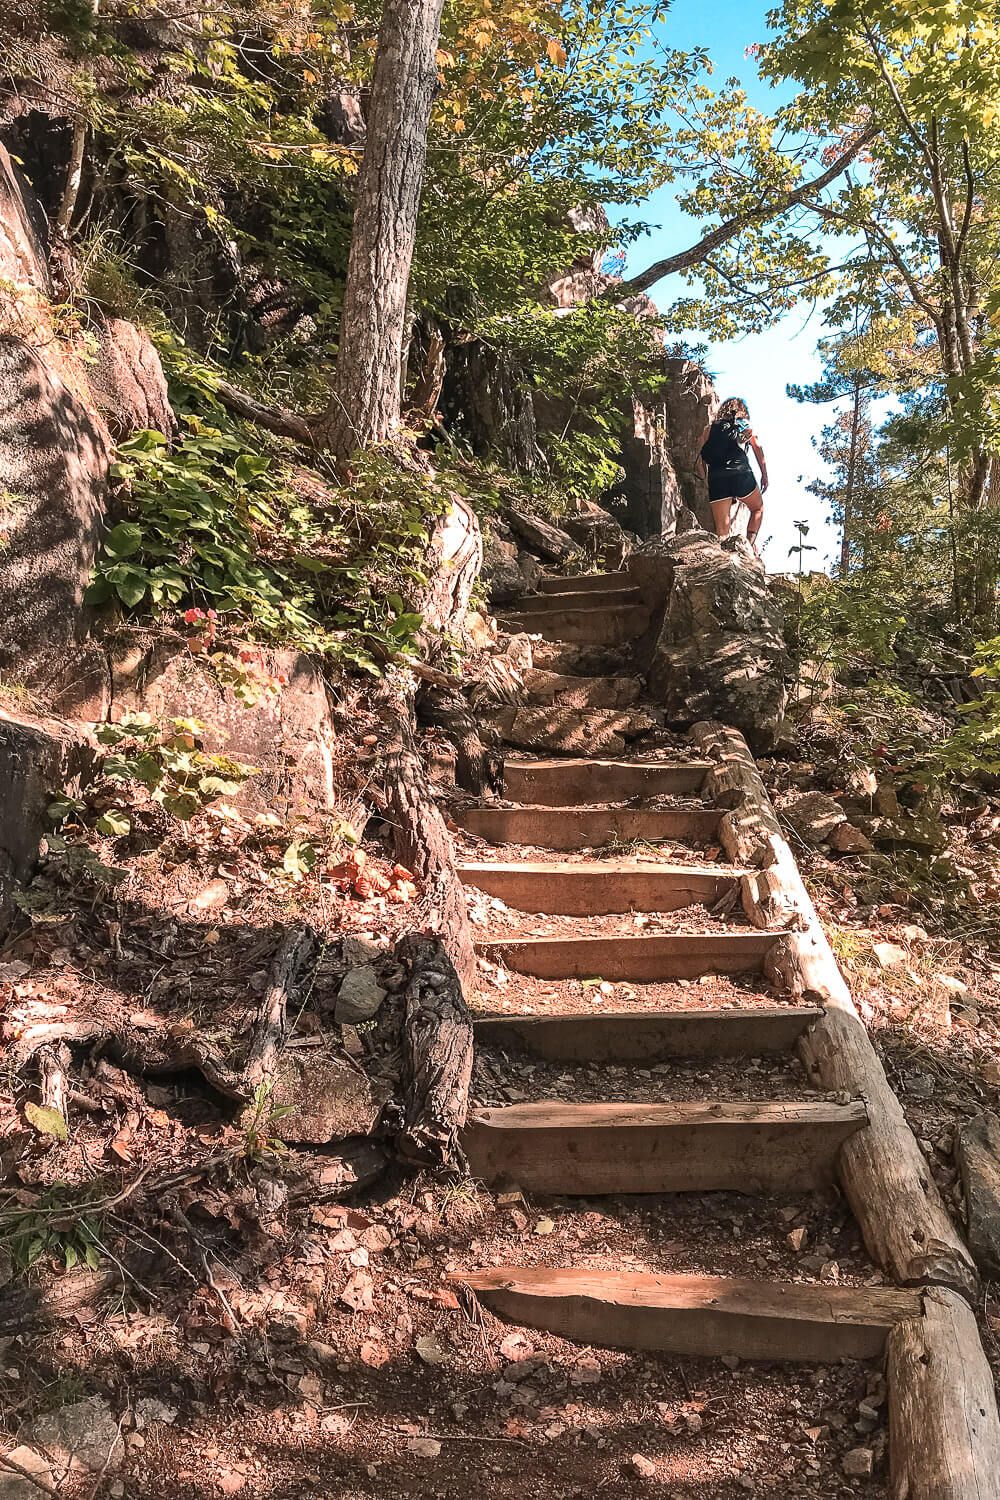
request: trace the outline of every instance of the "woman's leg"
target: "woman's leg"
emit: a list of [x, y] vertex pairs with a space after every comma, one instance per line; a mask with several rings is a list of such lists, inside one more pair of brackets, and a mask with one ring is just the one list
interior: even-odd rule
[[710, 502], [717, 537], [722, 540], [730, 535], [731, 523], [731, 516], [733, 501], [731, 497], [726, 499]]
[[755, 488], [749, 495], [741, 497], [742, 503], [747, 505], [750, 514], [747, 531], [747, 539], [756, 553], [757, 549], [757, 538], [761, 528], [763, 519], [763, 499], [759, 488]]

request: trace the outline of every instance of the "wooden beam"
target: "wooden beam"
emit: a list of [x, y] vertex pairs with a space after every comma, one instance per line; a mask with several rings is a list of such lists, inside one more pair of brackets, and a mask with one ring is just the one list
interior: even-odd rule
[[[972, 1258], [957, 1232], [855, 1006], [788, 845], [781, 836], [765, 832], [773, 812], [762, 783], [735, 811], [761, 830], [760, 867], [767, 879], [750, 893], [744, 884], [748, 912], [764, 922], [781, 911], [789, 924], [799, 927], [774, 942], [765, 965], [773, 982], [793, 999], [822, 1006], [825, 1012], [822, 1020], [803, 1034], [798, 1046], [803, 1061], [816, 1087], [864, 1096], [869, 1110], [870, 1128], [845, 1144], [839, 1163], [840, 1180], [871, 1256], [903, 1285], [944, 1284], [971, 1298], [979, 1281]], [[694, 726], [692, 738], [699, 748], [730, 764], [755, 764], [743, 737], [729, 727], [711, 724]], [[728, 841], [724, 823], [721, 835], [731, 857], [737, 844]]]
[[531, 1191], [579, 1195], [727, 1190], [749, 1193], [811, 1189], [832, 1182], [842, 1143], [867, 1124], [867, 1111], [860, 1101], [841, 1106], [822, 1103], [763, 1103], [571, 1104], [543, 1102], [471, 1113], [461, 1142], [473, 1175], [489, 1183], [507, 1182]]
[[631, 586], [631, 574], [622, 571], [600, 574], [568, 575], [555, 575], [539, 578], [536, 591], [543, 594], [557, 594], [582, 591], [599, 593], [609, 589], [627, 588]]
[[565, 759], [526, 761], [508, 758], [505, 765], [505, 788], [508, 799], [524, 804], [564, 806], [627, 801], [637, 797], [699, 794], [710, 765], [710, 761], [661, 762]]
[[823, 1015], [816, 1007], [762, 1007], [686, 1010], [652, 1013], [632, 1012], [478, 1019], [474, 1025], [475, 1044], [528, 1054], [551, 1061], [581, 1063], [650, 1063], [668, 1058], [758, 1056], [791, 1052], [803, 1031]]
[[474, 807], [453, 810], [454, 821], [471, 833], [495, 844], [519, 844], [565, 851], [601, 847], [616, 843], [678, 841], [706, 844], [717, 838], [721, 814], [702, 807], [656, 809], [622, 808], [593, 809], [529, 807], [518, 808]]
[[586, 1344], [698, 1357], [736, 1356], [745, 1360], [828, 1363], [841, 1359], [874, 1359], [882, 1357], [890, 1331], [902, 1320], [920, 1319], [922, 1298], [918, 1291], [793, 1283], [773, 1283], [704, 1275], [660, 1275], [539, 1267], [494, 1267], [451, 1275], [450, 1281], [470, 1287], [491, 1311], [514, 1322]]
[[562, 643], [609, 646], [629, 644], [644, 633], [649, 623], [649, 610], [642, 604], [633, 603], [603, 607], [565, 608], [558, 610], [523, 610], [497, 615], [501, 629], [511, 634], [523, 633], [538, 634], [545, 640]]
[[993, 1378], [980, 1341], [975, 1315], [960, 1296], [948, 1289], [935, 1287], [924, 1290], [924, 1317], [900, 1321], [889, 1335], [887, 1365], [890, 1429], [890, 1492], [893, 1500], [1000, 1500], [1000, 1431]]
[[515, 908], [526, 912], [585, 916], [634, 911], [668, 912], [696, 904], [713, 905], [737, 887], [741, 872], [719, 868], [606, 860], [592, 863], [547, 862], [511, 863], [470, 862], [459, 865], [459, 874], [466, 885], [473, 886]]
[[504, 964], [509, 970], [546, 979], [585, 978], [647, 982], [700, 977], [707, 974], [759, 973], [778, 937], [761, 933], [710, 933], [635, 936], [493, 940], [488, 937], [476, 944], [476, 952]]

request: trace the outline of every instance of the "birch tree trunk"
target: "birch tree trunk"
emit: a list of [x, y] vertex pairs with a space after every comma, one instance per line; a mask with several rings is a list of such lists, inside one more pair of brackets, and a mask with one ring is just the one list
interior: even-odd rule
[[316, 430], [319, 442], [341, 458], [393, 436], [401, 419], [400, 377], [407, 295], [426, 160], [428, 127], [436, 82], [436, 57], [444, 0], [385, 0], [370, 100], [366, 147], [360, 173], [341, 327], [340, 348], [331, 401]]

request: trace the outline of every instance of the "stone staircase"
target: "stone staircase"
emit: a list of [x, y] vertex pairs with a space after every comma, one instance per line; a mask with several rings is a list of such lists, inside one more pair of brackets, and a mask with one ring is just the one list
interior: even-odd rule
[[[614, 1259], [580, 1265], [555, 1254], [529, 1264], [520, 1236], [512, 1236], [509, 1261], [467, 1267], [455, 1276], [500, 1317], [587, 1344], [747, 1361], [882, 1360], [895, 1328], [917, 1326], [924, 1304], [920, 1287], [891, 1285], [854, 1235], [849, 1253], [809, 1254], [808, 1205], [835, 1186], [845, 1143], [870, 1131], [869, 1104], [855, 1092], [823, 1090], [796, 1057], [802, 1037], [823, 1015], [822, 1007], [775, 991], [771, 962], [783, 933], [749, 926], [740, 901], [744, 869], [718, 858], [723, 809], [701, 799], [712, 764], [666, 738], [623, 654], [650, 626], [649, 614], [625, 573], [541, 581], [539, 594], [500, 620], [504, 630], [541, 635], [544, 665], [525, 677], [530, 707], [509, 710], [496, 720], [509, 746], [570, 752], [557, 757], [514, 754], [506, 761], [505, 805], [490, 803], [453, 810], [470, 854], [459, 867], [480, 927], [476, 1094], [462, 1143], [472, 1175], [500, 1192], [545, 1196], [550, 1221], [596, 1200], [611, 1219], [633, 1195], [656, 1195], [657, 1214], [673, 1216], [671, 1194], [697, 1195], [703, 1220], [683, 1218], [669, 1263], [630, 1270]], [[721, 1275], [708, 1250], [732, 1192], [754, 1199], [774, 1232], [746, 1270], [775, 1267], [774, 1274]], [[970, 1483], [916, 1486], [907, 1499], [996, 1495], [979, 1484], [972, 1468]], [[864, 1439], [857, 1437], [851, 1472], [864, 1478], [880, 1456]], [[894, 1473], [911, 1437], [894, 1415]], [[611, 670], [594, 673], [595, 654], [611, 650]], [[625, 744], [645, 733], [646, 747], [628, 754]], [[890, 1405], [896, 1413], [907, 1396], [891, 1390]]]

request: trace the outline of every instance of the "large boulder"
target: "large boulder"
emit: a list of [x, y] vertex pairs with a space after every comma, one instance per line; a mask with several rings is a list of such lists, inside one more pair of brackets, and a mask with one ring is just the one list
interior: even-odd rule
[[481, 578], [489, 603], [495, 607], [511, 604], [523, 597], [529, 590], [528, 578], [519, 564], [519, 549], [515, 542], [493, 530], [484, 539], [484, 557]]
[[772, 749], [787, 706], [791, 663], [784, 644], [782, 613], [768, 590], [763, 567], [743, 539], [720, 540], [701, 530], [690, 530], [674, 538], [664, 538], [643, 550], [647, 568], [656, 568], [668, 591], [659, 633], [654, 646], [647, 680], [654, 700], [665, 709], [668, 720], [683, 724], [716, 717], [742, 730], [757, 749]]
[[0, 279], [12, 286], [18, 295], [30, 290], [44, 295], [51, 291], [46, 250], [47, 224], [41, 207], [14, 163], [6, 147], [0, 144]]
[[632, 543], [629, 535], [609, 513], [596, 504], [584, 501], [576, 512], [563, 517], [563, 529], [579, 546], [587, 564], [599, 570], [615, 570], [620, 569], [631, 550]]
[[109, 464], [109, 437], [99, 418], [66, 386], [35, 347], [18, 337], [0, 336], [0, 615], [0, 674], [15, 682], [42, 683], [51, 664], [63, 658], [84, 633], [84, 595], [98, 547], [107, 492]]
[[13, 716], [8, 710], [0, 713], [0, 931], [5, 930], [11, 916], [10, 899], [12, 887], [31, 875], [42, 836], [53, 828], [45, 813], [55, 791], [73, 788], [89, 763], [90, 753], [83, 739], [60, 721]]
[[155, 429], [168, 438], [173, 436], [176, 420], [170, 403], [166, 380], [158, 352], [149, 335], [130, 321], [119, 318], [109, 318], [101, 325], [95, 358], [89, 373], [90, 383], [96, 405], [114, 439], [121, 441], [144, 429]]

